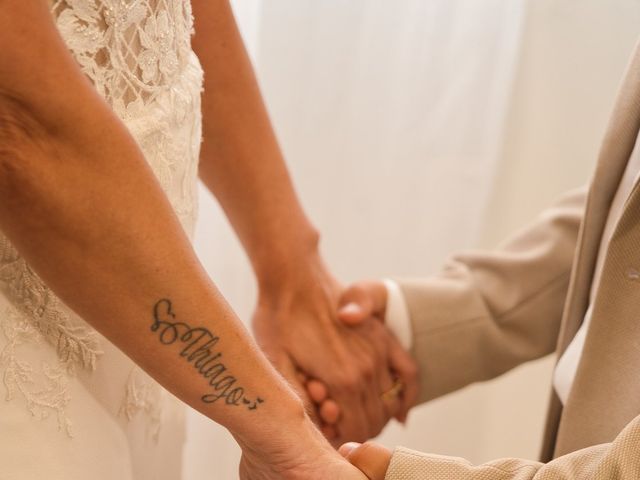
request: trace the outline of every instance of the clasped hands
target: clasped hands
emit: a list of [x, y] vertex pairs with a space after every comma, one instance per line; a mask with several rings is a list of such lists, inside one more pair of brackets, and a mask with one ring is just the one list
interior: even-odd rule
[[338, 326], [338, 331], [348, 351], [345, 364], [352, 363], [351, 375], [344, 381], [335, 385], [331, 375], [301, 378], [304, 382], [307, 394], [314, 407], [313, 411], [326, 437], [336, 446], [348, 441], [364, 441], [377, 435], [392, 417], [403, 423], [417, 398], [417, 372], [415, 363], [384, 324], [386, 301], [386, 290], [382, 282], [367, 282], [354, 285], [341, 292], [335, 316]]
[[[343, 290], [324, 268], [317, 268], [313, 274], [299, 277], [289, 286], [261, 292], [253, 324], [258, 343], [275, 366], [307, 402], [310, 414], [330, 442], [336, 447], [346, 442], [363, 442], [377, 435], [392, 417], [404, 422], [418, 395], [417, 368], [414, 361], [387, 329], [383, 322], [386, 304], [386, 291], [382, 282], [363, 282]], [[366, 444], [365, 451], [372, 452], [370, 444]], [[364, 455], [356, 455], [356, 460]]]

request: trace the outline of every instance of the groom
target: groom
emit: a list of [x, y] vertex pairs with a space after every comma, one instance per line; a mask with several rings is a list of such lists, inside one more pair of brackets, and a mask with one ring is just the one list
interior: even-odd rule
[[494, 253], [460, 255], [450, 260], [437, 277], [386, 284], [379, 281], [357, 283], [343, 294], [342, 320], [355, 326], [372, 315], [385, 320], [401, 340], [405, 337], [418, 364], [421, 383], [420, 399], [422, 403], [474, 382], [490, 379], [520, 364], [556, 351], [557, 361], [540, 462], [506, 458], [475, 467], [463, 459], [428, 455], [400, 448], [393, 453], [376, 444], [345, 444], [340, 451], [372, 479], [621, 479], [640, 479], [640, 192], [637, 181], [640, 176], [640, 48], [636, 48], [602, 146], [597, 169], [589, 190], [573, 191]]

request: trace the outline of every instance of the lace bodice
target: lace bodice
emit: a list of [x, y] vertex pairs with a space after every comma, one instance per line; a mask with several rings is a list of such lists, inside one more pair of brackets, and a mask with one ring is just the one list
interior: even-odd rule
[[124, 117], [136, 115], [164, 91], [179, 81], [179, 77], [189, 61], [192, 19], [189, 1], [168, 0], [55, 0], [53, 8], [59, 30], [86, 75], [92, 79], [98, 91], [113, 107], [120, 116]]
[[[193, 24], [189, 0], [54, 0], [52, 4], [52, 12], [60, 33], [84, 73], [93, 83], [96, 89], [122, 120], [138, 143], [167, 195], [187, 233], [192, 236], [196, 215], [196, 184], [201, 128], [199, 97], [202, 83], [202, 72], [190, 45]], [[72, 375], [78, 370], [94, 370], [100, 357], [102, 338], [84, 321], [68, 311], [0, 232], [0, 341], [0, 367], [9, 400], [21, 394], [34, 415], [42, 416], [50, 410], [56, 410], [62, 428], [69, 431], [69, 422], [64, 416], [64, 408], [70, 400], [64, 389], [67, 375]], [[57, 352], [57, 364], [31, 365], [20, 357], [22, 347], [41, 342], [53, 346]], [[129, 417], [135, 409], [136, 401], [122, 406]]]

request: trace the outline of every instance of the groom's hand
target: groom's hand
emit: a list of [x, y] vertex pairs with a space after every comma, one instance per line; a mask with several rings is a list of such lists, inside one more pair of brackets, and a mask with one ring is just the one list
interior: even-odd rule
[[391, 355], [388, 332], [380, 322], [364, 322], [356, 326], [347, 326], [338, 321], [336, 314], [340, 298], [340, 286], [326, 270], [319, 259], [315, 262], [306, 262], [300, 265], [298, 271], [276, 276], [272, 282], [262, 282], [258, 306], [253, 319], [254, 332], [261, 347], [277, 368], [293, 383], [300, 382], [295, 370], [310, 378], [319, 380], [326, 386], [327, 396], [334, 400], [321, 410], [324, 420], [324, 430], [333, 442], [363, 441], [376, 435], [391, 417], [397, 414], [399, 407], [397, 398], [385, 398], [383, 394], [393, 388], [395, 379], [390, 369]]

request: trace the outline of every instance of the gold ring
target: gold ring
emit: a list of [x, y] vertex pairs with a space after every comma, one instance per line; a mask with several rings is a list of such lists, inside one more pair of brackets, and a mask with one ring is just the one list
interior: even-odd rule
[[388, 390], [382, 393], [380, 397], [385, 400], [393, 401], [397, 399], [402, 392], [404, 388], [404, 383], [400, 380], [396, 380], [393, 386]]

